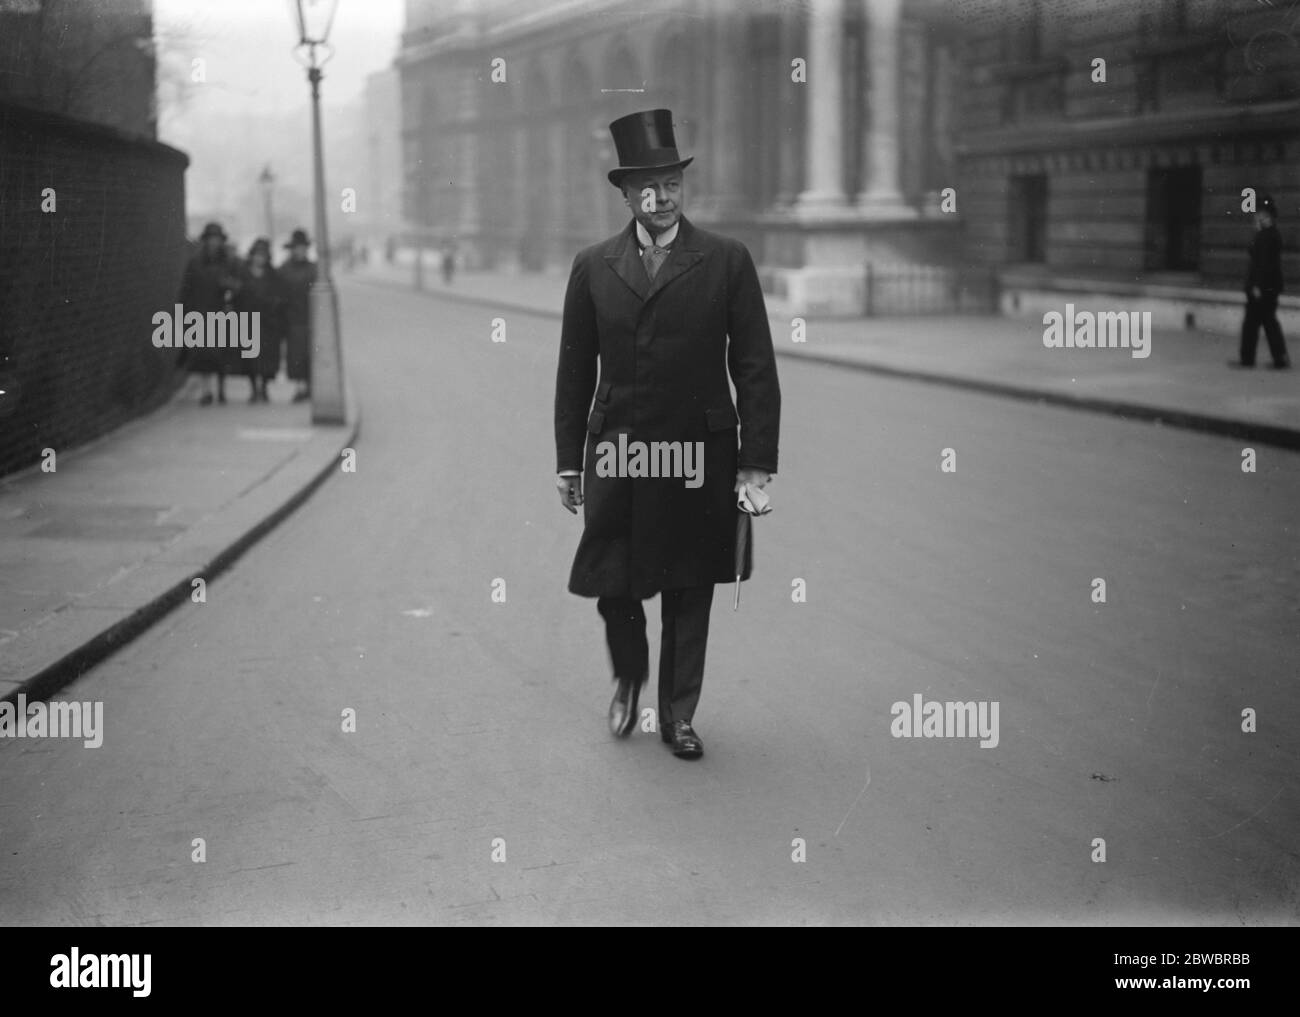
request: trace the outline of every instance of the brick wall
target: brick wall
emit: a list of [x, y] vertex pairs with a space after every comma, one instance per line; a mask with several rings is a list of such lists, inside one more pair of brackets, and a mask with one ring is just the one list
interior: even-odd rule
[[[151, 342], [153, 313], [173, 306], [186, 253], [184, 195], [185, 155], [167, 146], [121, 134], [113, 129], [0, 103], [0, 390], [0, 476], [39, 460], [45, 446], [60, 451], [94, 438], [164, 402], [180, 382], [175, 351], [154, 349]], [[54, 189], [55, 212], [41, 211], [45, 188]]]

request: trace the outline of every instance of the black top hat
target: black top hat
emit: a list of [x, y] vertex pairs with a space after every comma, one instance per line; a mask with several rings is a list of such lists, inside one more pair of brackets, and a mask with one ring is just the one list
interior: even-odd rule
[[257, 237], [251, 245], [248, 252], [248, 258], [251, 259], [254, 254], [260, 251], [266, 255], [269, 261], [271, 253], [270, 241], [265, 237]]
[[615, 120], [609, 126], [618, 154], [619, 166], [608, 173], [609, 180], [615, 187], [621, 187], [621, 181], [629, 172], [683, 168], [693, 161], [693, 157], [682, 159], [676, 146], [671, 110], [661, 108], [630, 114]]
[[310, 246], [310, 241], [308, 235], [304, 229], [299, 228], [293, 231], [290, 240], [284, 244], [284, 248], [292, 248], [296, 246]]
[[218, 237], [224, 241], [227, 236], [220, 224], [214, 221], [206, 224], [200, 236], [200, 241], [205, 240], [210, 236], [214, 236]]

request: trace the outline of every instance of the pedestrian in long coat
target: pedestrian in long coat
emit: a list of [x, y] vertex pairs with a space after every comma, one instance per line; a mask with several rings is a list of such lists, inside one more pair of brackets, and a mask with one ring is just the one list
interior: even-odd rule
[[[696, 758], [703, 748], [690, 723], [699, 697], [713, 584], [735, 580], [736, 491], [745, 481], [761, 488], [777, 469], [780, 395], [772, 340], [758, 276], [750, 254], [740, 242], [697, 228], [683, 216], [685, 161], [678, 157], [669, 110], [656, 110], [624, 117], [610, 125], [621, 162], [609, 179], [622, 189], [635, 218], [619, 234], [576, 255], [565, 296], [555, 402], [555, 433], [561, 502], [571, 510], [583, 507], [584, 528], [569, 576], [570, 593], [597, 598], [618, 686], [610, 711], [611, 730], [624, 737], [635, 724], [637, 694], [649, 671], [642, 599], [661, 594], [664, 624], [659, 673], [660, 732], [679, 757]], [[619, 444], [666, 442], [701, 448], [703, 470], [696, 487], [681, 477], [642, 477], [630, 462], [623, 475], [606, 475]]]
[[276, 377], [280, 369], [283, 328], [283, 304], [280, 279], [271, 264], [271, 249], [269, 240], [264, 237], [254, 241], [249, 250], [242, 275], [242, 285], [235, 301], [236, 310], [258, 315], [260, 344], [258, 357], [245, 361], [245, 370], [250, 380], [251, 391], [250, 402], [268, 402], [267, 384]]
[[1239, 366], [1254, 367], [1259, 331], [1263, 327], [1274, 368], [1285, 369], [1291, 365], [1281, 327], [1276, 315], [1279, 298], [1283, 288], [1282, 261], [1282, 238], [1276, 224], [1277, 211], [1272, 196], [1263, 196], [1255, 216], [1256, 233], [1248, 249], [1248, 270], [1245, 283], [1246, 303], [1240, 337]]
[[299, 402], [310, 398], [311, 356], [312, 342], [309, 297], [310, 288], [317, 278], [317, 265], [307, 257], [310, 240], [305, 230], [296, 229], [285, 246], [290, 252], [289, 258], [281, 263], [278, 272], [282, 286], [286, 343], [286, 363], [288, 377], [298, 385], [294, 401]]
[[[229, 253], [226, 234], [218, 223], [213, 222], [206, 225], [200, 237], [200, 248], [186, 265], [178, 298], [186, 314], [194, 310], [203, 314], [233, 310], [233, 300], [240, 287], [240, 264]], [[201, 403], [207, 405], [213, 402], [213, 380], [215, 376], [218, 402], [225, 402], [224, 380], [227, 373], [235, 373], [242, 368], [238, 367], [239, 348], [211, 348], [204, 346], [185, 351], [183, 363], [188, 372], [200, 374], [202, 381]]]

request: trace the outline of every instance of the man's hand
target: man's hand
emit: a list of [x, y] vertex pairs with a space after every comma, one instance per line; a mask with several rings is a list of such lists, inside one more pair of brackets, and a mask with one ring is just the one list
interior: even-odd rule
[[575, 476], [559, 476], [556, 480], [556, 485], [559, 493], [562, 506], [572, 514], [576, 514], [577, 508], [583, 504], [582, 481], [581, 475]]
[[759, 489], [764, 488], [771, 479], [772, 475], [765, 471], [751, 468], [743, 468], [738, 471], [734, 490], [738, 494], [746, 483], [750, 484]]

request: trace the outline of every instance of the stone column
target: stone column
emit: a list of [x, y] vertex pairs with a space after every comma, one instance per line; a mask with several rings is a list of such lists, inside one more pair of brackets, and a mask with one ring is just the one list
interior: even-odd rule
[[515, 250], [516, 260], [522, 270], [530, 270], [534, 267], [530, 260], [532, 237], [533, 217], [528, 190], [534, 163], [530, 149], [531, 133], [526, 119], [519, 119], [512, 131], [512, 140], [514, 147], [513, 173], [514, 207], [515, 213], [509, 231]]
[[544, 251], [545, 271], [558, 272], [568, 268], [577, 252], [569, 249], [566, 233], [565, 197], [566, 183], [564, 176], [566, 165], [564, 154], [566, 136], [565, 123], [559, 115], [552, 113], [547, 116], [543, 140], [548, 152], [548, 166], [546, 174], [547, 190], [545, 197], [547, 205]]
[[480, 160], [479, 132], [482, 128], [480, 111], [474, 91], [474, 76], [466, 72], [462, 77], [463, 98], [461, 107], [464, 111], [459, 125], [461, 129], [461, 145], [456, 194], [461, 203], [457, 231], [466, 247], [477, 244], [479, 226], [480, 190], [483, 184]]
[[431, 142], [432, 165], [436, 166], [439, 176], [434, 185], [434, 202], [428, 225], [437, 232], [450, 232], [458, 229], [460, 201], [459, 191], [462, 186], [460, 171], [462, 164], [461, 136], [450, 122], [444, 121], [439, 127], [439, 136]]
[[724, 7], [715, 24], [712, 42], [713, 88], [711, 145], [712, 177], [711, 201], [707, 205], [713, 216], [724, 217], [743, 207], [745, 203], [743, 188], [742, 104], [753, 101], [750, 82], [743, 66], [748, 57], [746, 47], [746, 20], [740, 10]]
[[513, 135], [507, 114], [494, 107], [490, 119], [484, 123], [485, 134], [479, 139], [482, 177], [480, 184], [480, 213], [485, 221], [484, 247], [495, 267], [509, 272], [516, 269], [517, 250], [509, 235], [516, 217], [513, 208], [515, 193]]
[[808, 96], [806, 106], [808, 113], [806, 190], [799, 195], [795, 210], [800, 216], [812, 218], [842, 214], [846, 208], [843, 180], [842, 86], [842, 51], [844, 0], [811, 0], [807, 55]]
[[864, 187], [857, 197], [858, 209], [868, 215], [906, 216], [911, 210], [905, 205], [899, 185], [900, 121], [899, 57], [902, 44], [900, 29], [900, 0], [866, 0], [868, 36], [866, 51], [870, 77], [869, 98], [870, 122], [864, 134]]
[[581, 164], [580, 171], [587, 202], [586, 208], [589, 220], [585, 228], [589, 236], [600, 238], [610, 235], [624, 224], [620, 221], [616, 222], [611, 216], [613, 188], [604, 175], [617, 164], [617, 155], [607, 125], [613, 119], [606, 106], [595, 106], [593, 112], [588, 113], [583, 125], [585, 136], [584, 152], [586, 157]]
[[777, 93], [776, 119], [779, 126], [777, 141], [779, 149], [779, 181], [774, 207], [781, 210], [790, 208], [798, 198], [801, 176], [800, 169], [804, 159], [804, 134], [801, 123], [806, 114], [807, 83], [797, 83], [791, 80], [791, 61], [797, 56], [807, 54], [801, 47], [801, 21], [797, 10], [786, 10], [781, 16], [778, 51], [779, 61], [784, 70], [784, 79]]

